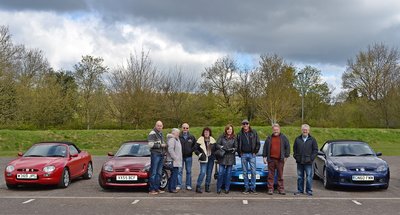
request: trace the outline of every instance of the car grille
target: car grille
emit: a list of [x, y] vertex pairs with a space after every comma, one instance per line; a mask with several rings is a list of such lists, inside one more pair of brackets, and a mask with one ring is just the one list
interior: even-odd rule
[[351, 168], [348, 170], [358, 172], [369, 172], [376, 171], [376, 169], [372, 168]]
[[[142, 170], [138, 168], [132, 168], [127, 171], [132, 172], [139, 172]], [[115, 172], [126, 172], [126, 168], [121, 168], [119, 169], [115, 169]]]
[[108, 180], [109, 183], [122, 184], [134, 184], [143, 183], [147, 183], [148, 181], [148, 179], [142, 179], [140, 178], [136, 181], [118, 181], [114, 178], [110, 178], [109, 182]]
[[39, 170], [38, 169], [24, 168], [20, 168], [16, 170], [19, 172], [38, 172]]

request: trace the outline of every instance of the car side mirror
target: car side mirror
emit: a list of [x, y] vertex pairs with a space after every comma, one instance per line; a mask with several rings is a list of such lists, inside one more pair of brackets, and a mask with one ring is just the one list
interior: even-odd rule
[[17, 154], [20, 158], [21, 156], [22, 158], [23, 154], [22, 152], [18, 152]]
[[78, 157], [78, 154], [72, 154], [69, 156], [73, 158], [74, 157]]
[[381, 152], [377, 152], [376, 155], [377, 156], [382, 156], [382, 153]]
[[111, 157], [115, 156], [114, 155], [112, 152], [108, 152], [107, 155]]
[[317, 155], [324, 156], [325, 156], [325, 153], [321, 151], [318, 151]]

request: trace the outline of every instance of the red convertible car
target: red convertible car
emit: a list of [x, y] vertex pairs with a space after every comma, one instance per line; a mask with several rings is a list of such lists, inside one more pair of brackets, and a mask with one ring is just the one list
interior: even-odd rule
[[18, 153], [18, 158], [10, 162], [7, 166], [4, 172], [6, 184], [9, 189], [17, 188], [17, 186], [22, 185], [34, 184], [41, 185], [57, 185], [61, 188], [65, 188], [69, 186], [71, 180], [80, 177], [87, 179], [92, 178], [93, 170], [91, 155], [84, 151], [81, 151], [75, 144], [68, 142], [42, 142], [34, 144], [25, 154]]
[[[147, 141], [131, 141], [123, 143], [123, 144], [114, 156], [111, 152], [107, 154], [111, 158], [103, 164], [102, 169], [99, 176], [99, 185], [104, 189], [115, 187], [147, 187], [149, 182], [150, 156], [151, 154], [148, 145]], [[160, 188], [163, 189], [166, 187], [168, 179], [168, 171], [164, 168], [162, 174]]]

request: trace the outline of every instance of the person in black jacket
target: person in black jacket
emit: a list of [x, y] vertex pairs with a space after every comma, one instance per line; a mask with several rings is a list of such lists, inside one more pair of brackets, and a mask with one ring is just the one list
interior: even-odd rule
[[[257, 195], [256, 190], [256, 155], [260, 148], [260, 140], [258, 135], [256, 131], [250, 127], [249, 121], [246, 119], [242, 121], [242, 127], [241, 131], [237, 134], [238, 150], [237, 148], [238, 153], [241, 158], [243, 173], [245, 187], [244, 194], [248, 194], [250, 192]], [[251, 172], [251, 182], [249, 185], [249, 180], [248, 176]]]
[[313, 162], [317, 155], [318, 151], [318, 145], [316, 139], [310, 135], [310, 126], [304, 123], [301, 128], [303, 133], [295, 139], [293, 147], [293, 155], [296, 161], [297, 165], [297, 172], [298, 178], [297, 183], [298, 191], [294, 194], [297, 195], [304, 193], [304, 178], [306, 174], [306, 191], [307, 195], [311, 196], [313, 195], [312, 190], [312, 181], [313, 173], [312, 166]]
[[225, 127], [224, 132], [218, 139], [216, 145], [216, 150], [223, 150], [224, 152], [223, 156], [218, 158], [219, 167], [217, 183], [217, 194], [221, 193], [222, 184], [226, 185], [225, 186], [225, 193], [228, 194], [229, 192], [231, 180], [232, 167], [235, 163], [236, 157], [235, 159], [235, 155], [237, 148], [237, 141], [234, 132], [233, 126], [229, 124]]
[[279, 194], [285, 195], [283, 179], [283, 173], [284, 165], [287, 159], [290, 155], [290, 146], [288, 138], [280, 132], [280, 128], [279, 124], [275, 124], [271, 127], [273, 132], [272, 135], [268, 136], [265, 142], [263, 150], [263, 159], [265, 164], [268, 163], [268, 194], [271, 195], [273, 194], [274, 186], [274, 180], [275, 172], [277, 172], [278, 178], [278, 190]]
[[186, 189], [188, 190], [192, 190], [192, 175], [191, 171], [192, 167], [192, 155], [196, 148], [196, 139], [193, 135], [189, 133], [189, 124], [187, 123], [183, 123], [182, 126], [182, 132], [181, 132], [179, 137], [182, 147], [182, 154], [183, 158], [182, 162], [182, 166], [179, 170], [178, 175], [178, 179], [177, 188], [178, 190], [182, 188], [182, 180], [183, 170], [185, 167], [186, 173]]

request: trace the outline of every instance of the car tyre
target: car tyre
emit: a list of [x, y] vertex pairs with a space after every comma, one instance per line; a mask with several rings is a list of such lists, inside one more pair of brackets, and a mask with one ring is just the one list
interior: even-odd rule
[[18, 186], [19, 185], [11, 184], [6, 184], [7, 188], [10, 189], [16, 189]]
[[332, 185], [328, 177], [327, 176], [327, 171], [325, 166], [323, 173], [323, 184], [326, 189], [331, 189], [332, 187]]
[[58, 187], [61, 188], [67, 188], [70, 184], [71, 183], [70, 174], [68, 168], [64, 168], [63, 171], [62, 175], [60, 179]]
[[90, 161], [87, 166], [87, 169], [83, 176], [84, 179], [91, 179], [93, 176], [93, 166], [91, 161]]
[[167, 187], [168, 183], [169, 176], [167, 171], [164, 169], [163, 169], [161, 178], [160, 183], [160, 189], [165, 189]]

